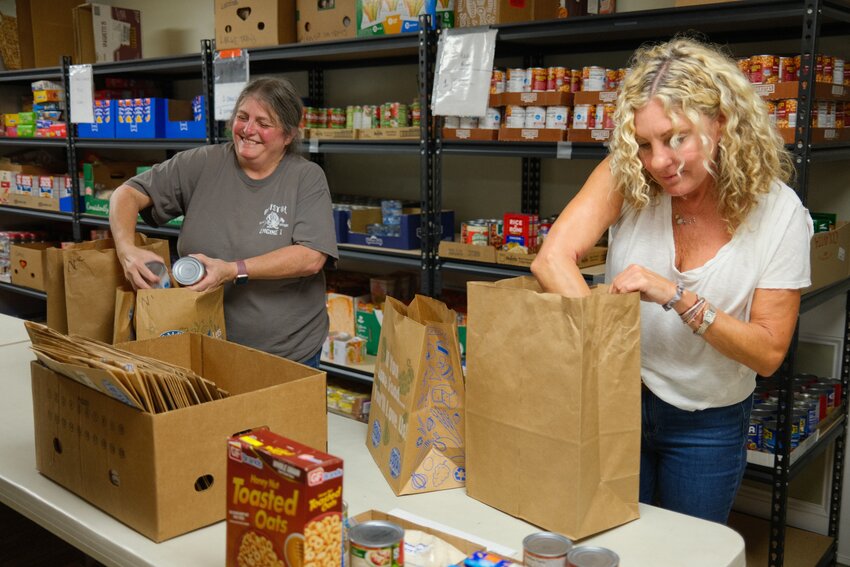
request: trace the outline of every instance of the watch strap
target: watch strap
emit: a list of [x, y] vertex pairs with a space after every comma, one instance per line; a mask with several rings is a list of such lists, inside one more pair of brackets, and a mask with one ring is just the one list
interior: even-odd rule
[[246, 265], [244, 260], [236, 260], [237, 271], [237, 275], [234, 281], [235, 284], [241, 284], [247, 282], [248, 278], [248, 274]]
[[709, 327], [714, 321], [716, 317], [716, 310], [713, 305], [709, 304], [704, 314], [702, 322], [698, 328], [693, 333], [701, 337], [706, 332]]

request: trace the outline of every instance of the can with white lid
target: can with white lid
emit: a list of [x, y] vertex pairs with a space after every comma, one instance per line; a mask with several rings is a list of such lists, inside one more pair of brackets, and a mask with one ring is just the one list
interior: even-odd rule
[[205, 267], [200, 261], [193, 257], [189, 256], [185, 256], [178, 259], [172, 266], [172, 274], [175, 280], [182, 286], [190, 286], [200, 281], [205, 275]]

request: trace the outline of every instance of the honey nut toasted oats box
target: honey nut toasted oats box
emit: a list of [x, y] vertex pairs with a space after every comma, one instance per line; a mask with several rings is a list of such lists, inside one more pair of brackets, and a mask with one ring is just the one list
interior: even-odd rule
[[227, 567], [339, 567], [342, 557], [342, 489], [343, 463], [341, 459], [278, 435], [265, 428], [260, 428], [229, 438], [228, 444], [227, 489]]

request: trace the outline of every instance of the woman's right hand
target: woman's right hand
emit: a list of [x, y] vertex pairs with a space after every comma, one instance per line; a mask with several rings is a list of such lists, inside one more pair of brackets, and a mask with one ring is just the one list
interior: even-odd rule
[[154, 252], [134, 246], [121, 250], [117, 250], [119, 260], [123, 269], [125, 277], [134, 289], [148, 289], [159, 284], [159, 277], [150, 270], [145, 264], [149, 262], [155, 262], [164, 263], [164, 260]]

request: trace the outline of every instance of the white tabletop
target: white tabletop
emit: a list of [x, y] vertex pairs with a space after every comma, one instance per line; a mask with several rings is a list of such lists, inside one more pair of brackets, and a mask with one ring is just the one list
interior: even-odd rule
[[[0, 470], [0, 501], [28, 517], [104, 564], [125, 567], [137, 566], [214, 567], [224, 565], [225, 537], [224, 522], [157, 544], [134, 531], [38, 473], [35, 469], [32, 402], [28, 362], [33, 359], [28, 342], [0, 344], [0, 376], [4, 384], [4, 394], [0, 398]], [[329, 451], [342, 457], [345, 463], [344, 494], [351, 516], [372, 509], [388, 512], [400, 510], [519, 551], [523, 536], [541, 530], [466, 496], [464, 489], [395, 497], [365, 447], [366, 424], [331, 414], [329, 418]], [[622, 567], [681, 565], [685, 556], [690, 567], [745, 566], [744, 540], [730, 528], [642, 504], [640, 519], [580, 542], [610, 548], [620, 554]], [[20, 321], [0, 315], [0, 337], [16, 337], [14, 327], [24, 328]]]
[[29, 340], [27, 332], [23, 325], [21, 320], [4, 314], [0, 314], [0, 346], [22, 342]]

